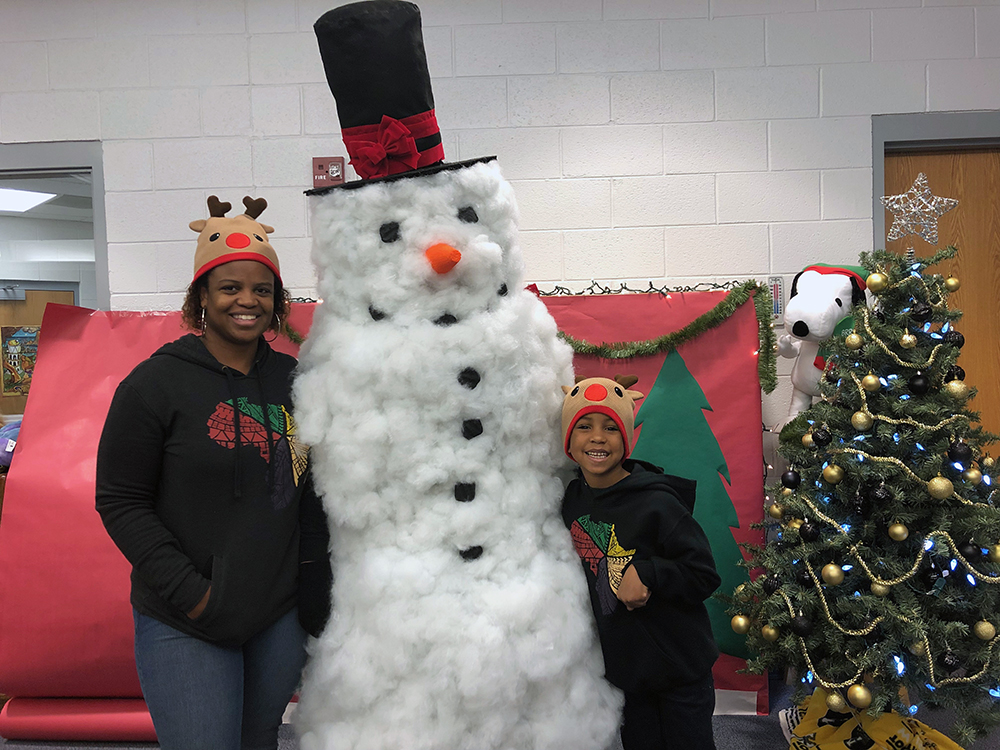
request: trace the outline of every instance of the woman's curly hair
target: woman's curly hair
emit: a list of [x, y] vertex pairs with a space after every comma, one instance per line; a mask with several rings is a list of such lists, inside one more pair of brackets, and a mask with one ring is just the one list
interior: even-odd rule
[[[181, 309], [182, 319], [182, 326], [194, 331], [201, 331], [202, 309], [200, 299], [202, 289], [207, 289], [210, 270], [197, 278], [189, 286]], [[268, 329], [279, 333], [279, 325], [285, 325], [292, 301], [289, 293], [280, 280], [275, 274], [274, 279], [274, 315]]]

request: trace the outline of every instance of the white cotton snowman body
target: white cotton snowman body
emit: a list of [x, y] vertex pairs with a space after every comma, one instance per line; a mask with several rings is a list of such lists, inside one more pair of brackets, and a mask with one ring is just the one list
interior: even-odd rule
[[322, 299], [303, 351], [295, 389], [300, 436], [310, 445], [315, 482], [330, 520], [334, 576], [332, 617], [321, 637], [312, 643], [296, 718], [303, 750], [601, 750], [613, 743], [619, 722], [620, 694], [605, 681], [582, 569], [560, 516], [562, 455], [560, 433], [561, 385], [572, 382], [571, 354], [542, 303], [523, 287], [513, 193], [494, 160], [332, 192], [313, 200], [314, 256]]

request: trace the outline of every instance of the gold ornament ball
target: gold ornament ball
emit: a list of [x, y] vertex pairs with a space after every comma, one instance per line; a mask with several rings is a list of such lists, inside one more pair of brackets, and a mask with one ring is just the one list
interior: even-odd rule
[[737, 615], [732, 618], [731, 623], [732, 630], [738, 634], [743, 635], [749, 631], [751, 624], [751, 622], [749, 618], [743, 615]]
[[803, 519], [793, 518], [787, 524], [790, 529], [798, 530], [804, 523]]
[[1000, 563], [1000, 544], [996, 544], [989, 547], [988, 551], [987, 556], [990, 562], [996, 563]]
[[896, 541], [903, 541], [909, 536], [909, 530], [903, 523], [896, 523], [889, 526], [888, 533], [891, 538]]
[[917, 340], [916, 336], [908, 332], [902, 335], [899, 341], [900, 346], [906, 349], [911, 349], [917, 346]]
[[843, 713], [847, 708], [847, 704], [843, 696], [839, 692], [833, 691], [827, 695], [826, 704], [829, 709], [837, 713]]
[[776, 503], [772, 503], [768, 508], [768, 514], [772, 519], [779, 520], [783, 519], [784, 513], [784, 508], [780, 505]]
[[863, 389], [868, 392], [874, 392], [880, 389], [881, 383], [879, 379], [871, 372], [863, 378], [861, 382]]
[[829, 464], [823, 471], [823, 477], [826, 482], [834, 485], [840, 483], [844, 478], [844, 470], [836, 464]]
[[943, 500], [949, 498], [954, 492], [954, 488], [952, 482], [944, 477], [938, 476], [931, 479], [927, 484], [928, 491], [931, 496], [938, 500]]
[[973, 627], [973, 631], [976, 637], [984, 641], [991, 641], [996, 635], [996, 629], [994, 625], [987, 621], [983, 620], [977, 622]]
[[770, 642], [776, 642], [780, 636], [780, 632], [779, 629], [768, 624], [762, 627], [761, 634], [764, 640]]
[[887, 596], [890, 592], [890, 587], [880, 583], [872, 582], [870, 586], [870, 590], [872, 594], [879, 597], [883, 597]]
[[823, 579], [827, 584], [835, 586], [840, 584], [843, 582], [845, 575], [843, 569], [838, 565], [831, 563], [824, 566], [821, 572], [821, 575]]
[[872, 696], [870, 690], [864, 686], [859, 684], [853, 684], [848, 690], [848, 700], [855, 706], [860, 709], [865, 709], [872, 703]]
[[852, 426], [859, 431], [868, 431], [873, 425], [873, 418], [868, 414], [862, 411], [857, 411], [852, 415], [851, 420]]
[[909, 646], [909, 650], [913, 655], [918, 656], [923, 656], [926, 652], [926, 647], [924, 641], [916, 641]]
[[807, 448], [812, 449], [816, 447], [816, 445], [813, 438], [812, 433], [806, 433], [802, 436], [801, 441], [802, 445]]
[[793, 495], [794, 494], [794, 490], [790, 488], [784, 487], [781, 492], [782, 496], [785, 497], [789, 497]]
[[942, 390], [951, 398], [956, 401], [964, 401], [970, 396], [970, 389], [968, 385], [962, 381], [958, 380], [953, 380], [948, 382], [944, 385]]
[[983, 476], [979, 470], [975, 468], [970, 468], [963, 472], [963, 479], [967, 482], [973, 485], [978, 485], [982, 482]]
[[845, 345], [850, 349], [855, 351], [861, 348], [864, 342], [861, 336], [856, 333], [850, 333], [845, 339]]
[[995, 461], [992, 457], [988, 456], [984, 456], [980, 461], [982, 467], [987, 469], [991, 469], [995, 466]]
[[952, 293], [956, 292], [960, 287], [960, 282], [958, 278], [954, 277], [950, 277], [945, 280], [944, 284], [947, 290]]
[[888, 277], [884, 274], [880, 272], [874, 272], [867, 277], [866, 282], [866, 287], [874, 293], [879, 293], [883, 291], [888, 287], [889, 281]]
[[746, 584], [742, 582], [735, 590], [734, 594], [735, 598], [742, 602], [749, 602], [751, 598], [751, 593], [749, 592]]

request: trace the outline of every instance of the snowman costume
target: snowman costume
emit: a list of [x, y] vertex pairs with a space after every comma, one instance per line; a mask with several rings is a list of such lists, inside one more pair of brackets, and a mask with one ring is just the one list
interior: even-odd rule
[[334, 576], [332, 617], [312, 646], [295, 719], [303, 750], [602, 750], [612, 743], [619, 724], [621, 694], [606, 681], [579, 562], [559, 514], [565, 463], [560, 444], [561, 385], [572, 381], [571, 353], [541, 301], [524, 289], [513, 192], [493, 158], [443, 163], [416, 6], [394, 0], [376, 0], [337, 8], [317, 21], [316, 30], [349, 153], [361, 180], [317, 192], [312, 201], [314, 256], [322, 299], [301, 356], [295, 391], [300, 437], [312, 446], [311, 469], [330, 521]]

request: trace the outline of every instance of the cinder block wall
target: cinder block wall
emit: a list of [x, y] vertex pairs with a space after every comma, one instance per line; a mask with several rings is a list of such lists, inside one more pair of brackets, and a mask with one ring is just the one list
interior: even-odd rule
[[[793, 273], [809, 262], [851, 262], [872, 245], [871, 114], [1000, 108], [1000, 8], [997, 1], [931, 0], [422, 0], [425, 40], [448, 159], [497, 154], [518, 195], [529, 278], [543, 285], [587, 286], [590, 280], [682, 284]], [[235, 204], [247, 193], [266, 197], [287, 281], [295, 294], [314, 294], [306, 197], [312, 156], [346, 155], [310, 25], [336, 2], [318, 0], [5, 0], [0, 3], [0, 143], [100, 139], [104, 142], [110, 285], [115, 309], [177, 308], [189, 277], [193, 236], [186, 223], [205, 214], [205, 196], [216, 193]], [[766, 402], [767, 420], [785, 411], [786, 384]]]

